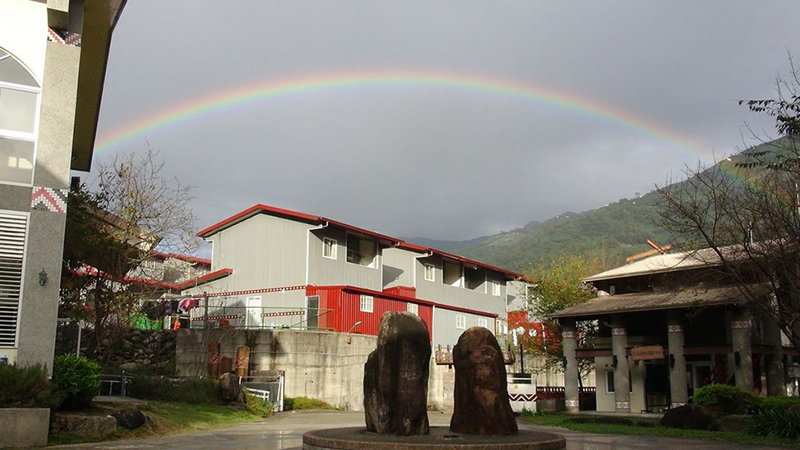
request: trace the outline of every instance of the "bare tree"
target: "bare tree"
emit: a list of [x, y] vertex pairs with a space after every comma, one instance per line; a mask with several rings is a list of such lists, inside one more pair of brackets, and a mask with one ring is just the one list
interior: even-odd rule
[[117, 155], [109, 162], [98, 167], [98, 178], [94, 190], [84, 185], [73, 187], [69, 199], [65, 243], [62, 288], [62, 315], [91, 321], [94, 326], [94, 340], [89, 347], [93, 351], [102, 341], [119, 335], [118, 331], [129, 326], [130, 317], [141, 310], [142, 300], [154, 296], [164, 276], [163, 268], [142, 264], [152, 257], [152, 251], [157, 248], [169, 252], [192, 253], [199, 243], [193, 233], [194, 215], [188, 205], [192, 198], [192, 188], [164, 175], [164, 163], [157, 152], [148, 146], [144, 152]]
[[800, 349], [800, 221], [800, 78], [790, 57], [791, 77], [777, 80], [777, 97], [773, 99], [741, 101], [753, 112], [767, 114], [776, 120], [777, 139], [771, 140], [750, 132], [761, 143], [710, 167], [701, 165], [686, 171], [687, 180], [656, 188], [661, 197], [660, 212], [662, 224], [676, 236], [679, 247], [695, 251], [693, 256], [705, 258], [722, 279], [735, 283], [751, 306], [766, 317], [771, 318], [791, 341], [794, 347]]

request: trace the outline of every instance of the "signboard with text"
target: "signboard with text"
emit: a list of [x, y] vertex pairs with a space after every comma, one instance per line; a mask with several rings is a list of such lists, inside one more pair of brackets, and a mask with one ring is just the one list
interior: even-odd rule
[[647, 346], [633, 347], [630, 352], [630, 359], [634, 361], [645, 360], [656, 360], [665, 358], [665, 351], [663, 347], [659, 345], [655, 345], [651, 346]]

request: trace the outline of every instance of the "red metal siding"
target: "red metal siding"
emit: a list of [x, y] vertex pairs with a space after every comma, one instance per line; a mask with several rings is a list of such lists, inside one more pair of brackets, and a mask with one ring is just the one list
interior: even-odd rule
[[411, 298], [416, 298], [416, 288], [413, 287], [401, 286], [389, 288], [384, 290], [384, 292], [398, 296], [406, 297]]
[[[308, 286], [306, 295], [320, 295], [320, 308], [332, 310], [326, 316], [326, 320], [320, 319], [320, 327], [324, 324], [335, 331], [342, 332], [348, 332], [354, 324], [361, 320], [361, 325], [351, 331], [356, 334], [377, 335], [380, 321], [383, 313], [391, 311], [396, 312], [402, 312], [407, 311], [407, 301], [382, 297], [378, 295], [373, 295], [373, 313], [360, 311], [361, 294], [344, 291], [341, 287], [316, 287]], [[428, 328], [429, 340], [432, 336], [432, 306], [423, 304], [418, 304], [418, 313]]]

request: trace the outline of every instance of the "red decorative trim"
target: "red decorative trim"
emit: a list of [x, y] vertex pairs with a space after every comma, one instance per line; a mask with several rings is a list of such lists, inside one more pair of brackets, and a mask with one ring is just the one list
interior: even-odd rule
[[82, 46], [81, 45], [81, 35], [77, 33], [73, 33], [68, 31], [59, 30], [55, 30], [51, 28], [48, 28], [47, 35], [47, 40], [52, 42], [56, 42], [60, 44], [78, 47]]
[[190, 320], [194, 321], [203, 321], [207, 319], [208, 321], [229, 320], [239, 319], [241, 315], [219, 315], [217, 316], [208, 316], [207, 318], [204, 316], [195, 317]]
[[57, 189], [45, 187], [34, 186], [31, 192], [31, 208], [35, 210], [57, 212], [62, 214], [66, 212], [67, 207], [66, 203], [68, 195], [68, 189]]
[[273, 317], [294, 316], [302, 315], [305, 313], [302, 311], [282, 311], [280, 312], [266, 312], [261, 314], [261, 317]]
[[[254, 294], [287, 291], [301, 290], [306, 289], [306, 285], [297, 285], [299, 286], [294, 286], [271, 288], [256, 289], [214, 293], [207, 293], [208, 298], [222, 297], [244, 295], [249, 295]], [[229, 269], [222, 269], [225, 270], [231, 270]]]

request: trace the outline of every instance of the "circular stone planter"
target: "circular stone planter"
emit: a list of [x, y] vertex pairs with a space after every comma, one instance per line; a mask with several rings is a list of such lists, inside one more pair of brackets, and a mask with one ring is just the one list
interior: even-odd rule
[[353, 427], [310, 431], [303, 435], [303, 448], [309, 450], [374, 450], [378, 448], [387, 450], [422, 449], [442, 450], [449, 449], [490, 450], [548, 450], [565, 448], [565, 440], [563, 436], [553, 433], [520, 430], [518, 435], [506, 436], [468, 435], [451, 432], [448, 427], [431, 427], [428, 435], [403, 436], [385, 435], [369, 432], [364, 427]]

